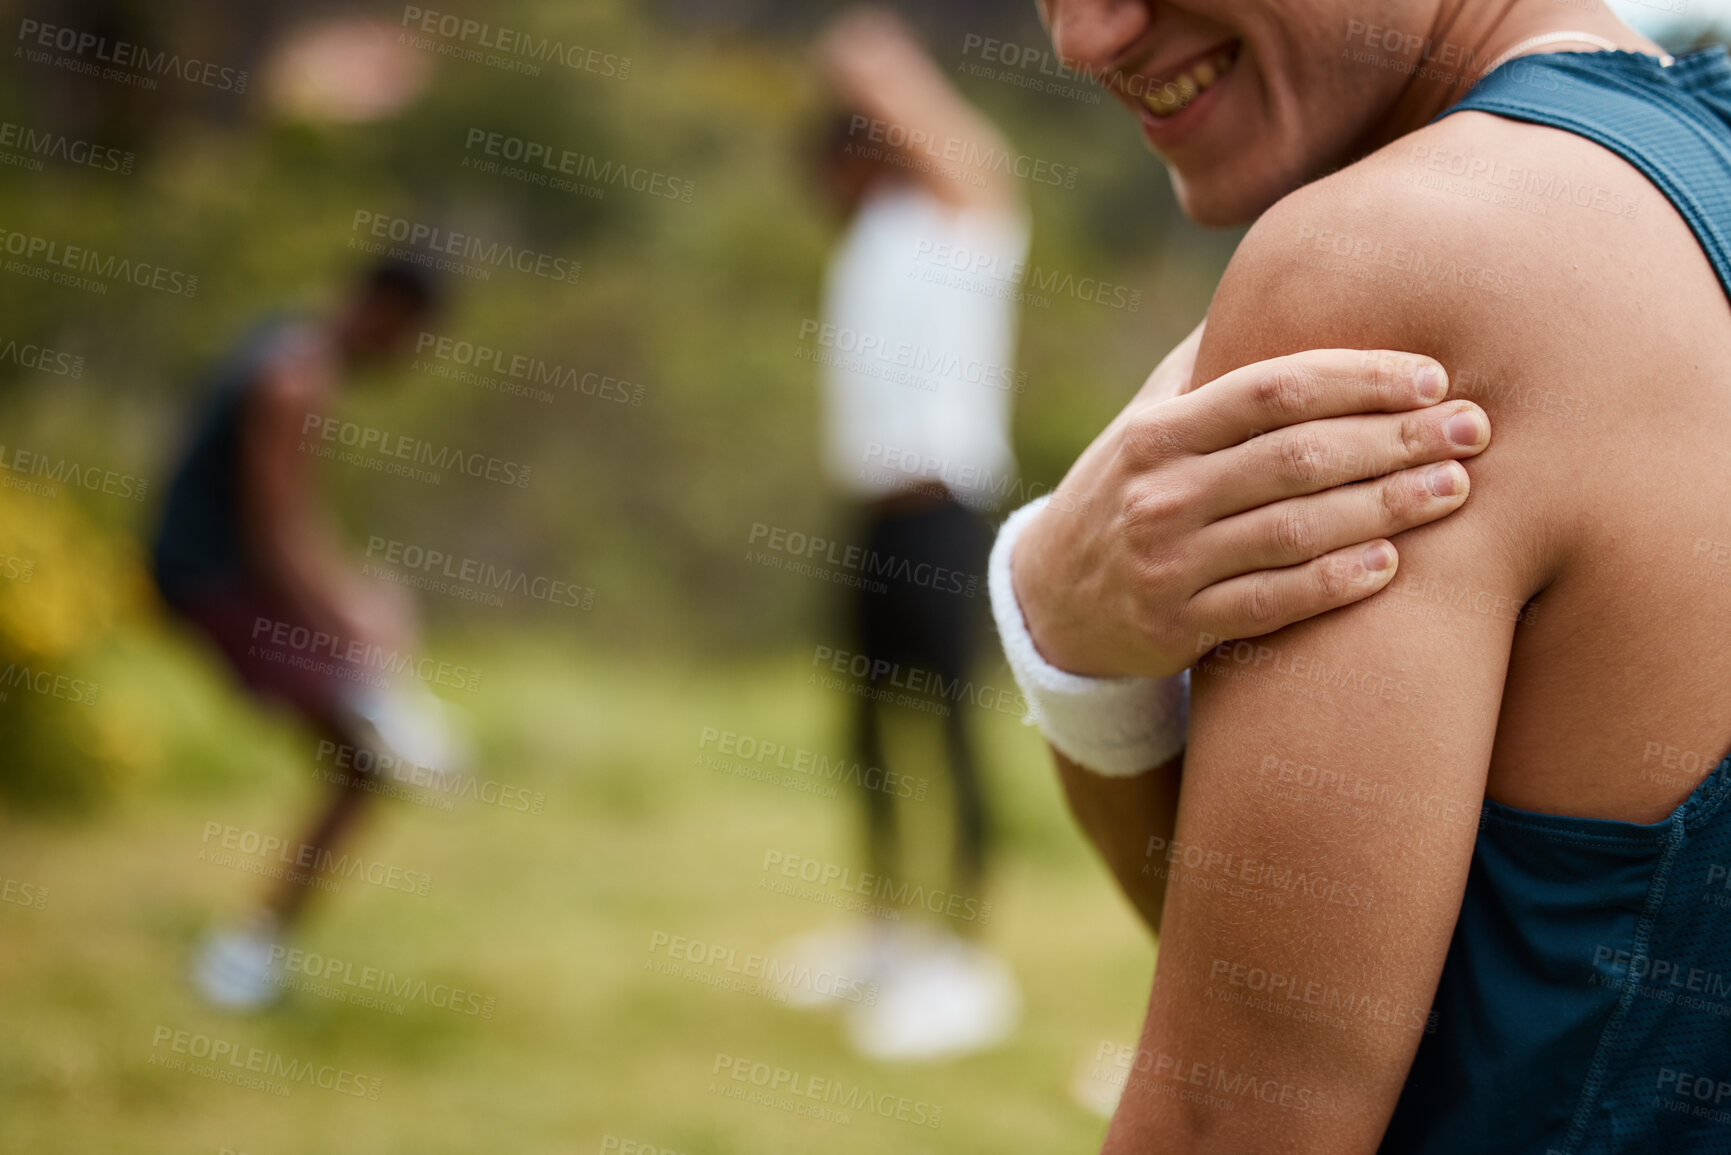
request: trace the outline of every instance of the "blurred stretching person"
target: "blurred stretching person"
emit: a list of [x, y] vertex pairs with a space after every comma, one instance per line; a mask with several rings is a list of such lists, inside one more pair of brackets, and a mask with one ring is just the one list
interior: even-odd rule
[[[817, 346], [826, 403], [826, 464], [832, 480], [856, 502], [865, 561], [852, 606], [856, 645], [874, 667], [856, 700], [855, 747], [865, 766], [883, 768], [886, 700], [908, 692], [909, 675], [935, 674], [942, 689], [928, 705], [942, 713], [943, 752], [954, 798], [953, 889], [965, 899], [982, 900], [989, 819], [960, 689], [974, 670], [985, 625], [984, 568], [991, 536], [983, 517], [1014, 477], [1010, 432], [1016, 316], [1012, 295], [1029, 245], [1026, 209], [1003, 171], [940, 159], [947, 143], [1002, 156], [1007, 146], [992, 126], [953, 91], [907, 30], [885, 13], [859, 9], [831, 26], [820, 49], [842, 110], [837, 116], [823, 156], [825, 182], [850, 223], [827, 269], [822, 336]], [[851, 1022], [855, 1044], [880, 1057], [919, 1057], [997, 1043], [1014, 1023], [1015, 995], [1009, 972], [984, 952], [948, 934], [920, 944], [904, 938], [896, 960], [877, 959], [882, 996]], [[896, 799], [888, 788], [864, 790], [870, 867], [878, 876], [901, 876]], [[965, 262], [1001, 282], [982, 281], [978, 292], [942, 283], [953, 261]], [[930, 149], [898, 147], [908, 139], [930, 142]]]
[[[167, 606], [212, 641], [250, 692], [285, 703], [322, 736], [357, 751], [385, 752], [383, 672], [348, 657], [370, 645], [401, 652], [411, 647], [415, 633], [409, 604], [399, 588], [363, 579], [349, 562], [318, 500], [315, 458], [302, 440], [309, 418], [325, 416], [347, 370], [400, 355], [432, 307], [431, 283], [414, 267], [387, 262], [367, 271], [328, 318], [281, 318], [260, 324], [218, 369], [172, 483], [153, 552], [153, 572]], [[214, 937], [199, 959], [194, 980], [210, 1001], [238, 1008], [262, 1005], [278, 992], [271, 979], [270, 948], [294, 926], [318, 874], [315, 866], [286, 870], [248, 926]], [[340, 844], [362, 812], [369, 793], [344, 776], [289, 856], [315, 863]], [[329, 638], [318, 649], [282, 638]]]

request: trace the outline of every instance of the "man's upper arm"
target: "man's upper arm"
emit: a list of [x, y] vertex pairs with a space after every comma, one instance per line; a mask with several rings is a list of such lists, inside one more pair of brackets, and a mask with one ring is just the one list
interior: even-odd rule
[[[1424, 1031], [1470, 864], [1514, 626], [1504, 615], [1433, 612], [1392, 588], [1376, 597], [1250, 642], [1222, 644], [1196, 667], [1189, 734], [1157, 974], [1143, 1040], [1106, 1150], [1373, 1152]], [[1216, 296], [1197, 366], [1197, 382], [1256, 360], [1313, 347], [1397, 348], [1436, 356], [1453, 375], [1471, 325], [1494, 325], [1498, 303], [1354, 258], [1314, 260], [1318, 234], [1348, 233], [1346, 247], [1406, 245], [1443, 260], [1466, 249], [1444, 222], [1424, 223], [1354, 201], [1363, 181], [1342, 189], [1311, 187], [1271, 210], [1248, 236]], [[1398, 537], [1400, 582], [1484, 591], [1519, 601], [1532, 592], [1532, 559], [1522, 551], [1520, 502], [1476, 491], [1461, 513]], [[1470, 469], [1475, 483], [1520, 477], [1530, 455], [1495, 413], [1499, 438]]]
[[1151, 844], [1165, 845], [1172, 836], [1182, 776], [1183, 753], [1160, 765], [1130, 777], [1109, 776], [1078, 766], [1053, 746], [1051, 750], [1069, 809], [1152, 934], [1159, 935], [1166, 885], [1165, 871], [1157, 871], [1147, 856]]
[[241, 421], [240, 492], [244, 524], [254, 561], [274, 568], [284, 551], [302, 547], [301, 539], [313, 519], [312, 457], [300, 451], [307, 415], [316, 411], [320, 392], [301, 366], [290, 362], [274, 364], [266, 370], [266, 379], [247, 396]]

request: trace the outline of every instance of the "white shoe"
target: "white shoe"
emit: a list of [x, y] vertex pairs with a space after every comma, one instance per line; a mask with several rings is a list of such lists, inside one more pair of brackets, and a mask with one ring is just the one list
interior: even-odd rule
[[218, 931], [206, 938], [194, 963], [192, 981], [199, 994], [214, 1006], [233, 1011], [256, 1011], [275, 1001], [281, 993], [279, 968], [272, 957], [277, 938], [274, 920], [262, 916], [241, 927]]
[[1021, 1009], [1019, 990], [1009, 966], [992, 954], [952, 934], [904, 929], [896, 936], [873, 976], [879, 984], [877, 1003], [848, 1008], [848, 1040], [862, 1055], [883, 1061], [922, 1061], [958, 1056], [990, 1049], [1008, 1040], [1017, 1025]]

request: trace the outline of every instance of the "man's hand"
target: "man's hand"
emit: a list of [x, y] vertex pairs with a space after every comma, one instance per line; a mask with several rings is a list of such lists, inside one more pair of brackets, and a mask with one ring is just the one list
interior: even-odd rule
[[843, 12], [829, 23], [816, 44], [819, 60], [843, 99], [859, 103], [881, 99], [879, 93], [885, 82], [925, 79], [932, 69], [919, 45], [900, 18], [888, 10], [856, 6]]
[[1201, 335], [1200, 327], [1163, 361], [1133, 401], [1078, 459], [1043, 512], [1021, 533], [1012, 562], [1015, 591], [1036, 647], [1059, 669], [1091, 676], [1174, 675], [1219, 640], [1256, 637], [1372, 595], [1393, 579], [1398, 556], [1385, 537], [1453, 513], [1468, 497], [1467, 471], [1451, 459], [1477, 455], [1490, 442], [1489, 418], [1471, 401], [1440, 403], [1448, 387], [1443, 369], [1430, 358], [1387, 351], [1315, 350], [1251, 364], [1186, 393]]
[[381, 580], [369, 580], [357, 575], [334, 612], [341, 623], [345, 640], [355, 639], [400, 652], [414, 649], [419, 631], [415, 604], [403, 587]]

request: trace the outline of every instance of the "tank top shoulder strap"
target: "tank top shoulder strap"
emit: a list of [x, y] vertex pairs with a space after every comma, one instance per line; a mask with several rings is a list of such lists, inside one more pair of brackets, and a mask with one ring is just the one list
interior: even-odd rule
[[[1621, 51], [1548, 53], [1520, 57], [1493, 70], [1443, 115], [1476, 110], [1573, 132], [1612, 151], [1641, 171], [1665, 196], [1691, 228], [1714, 267], [1723, 289], [1731, 297], [1731, 63], [1723, 46], [1688, 54], [1665, 67], [1656, 57]], [[1561, 177], [1534, 175], [1547, 195], [1574, 196]]]

